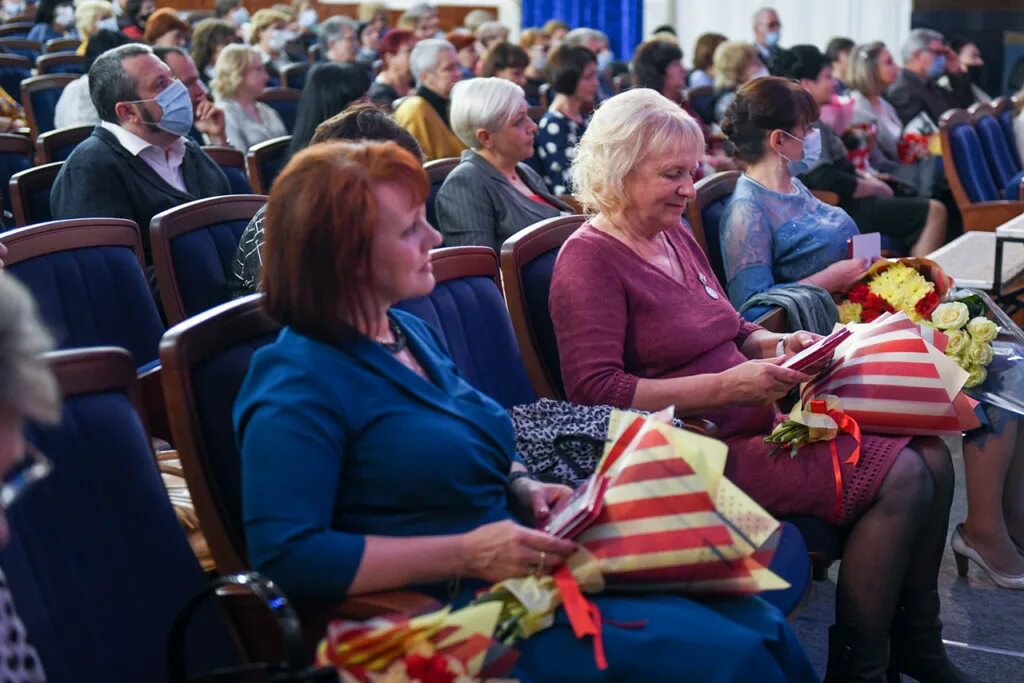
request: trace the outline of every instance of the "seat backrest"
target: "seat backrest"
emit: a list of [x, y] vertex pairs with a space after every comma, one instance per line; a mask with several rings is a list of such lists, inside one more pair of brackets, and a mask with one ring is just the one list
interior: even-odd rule
[[36, 140], [37, 157], [40, 164], [45, 164], [60, 161], [65, 161], [78, 144], [90, 136], [95, 127], [91, 125], [82, 125], [52, 130], [42, 134]]
[[246, 152], [246, 162], [249, 180], [253, 192], [260, 194], [268, 194], [275, 178], [283, 168], [292, 136], [288, 135], [266, 141], [253, 146]]
[[441, 230], [436, 215], [436, 195], [448, 175], [462, 161], [457, 157], [430, 160], [424, 164], [424, 170], [427, 174], [430, 185], [429, 193], [426, 203], [426, 216], [429, 223], [436, 229]]
[[[185, 538], [156, 467], [146, 431], [131, 402], [136, 370], [132, 358], [122, 349], [104, 348], [47, 354], [63, 394], [63, 420], [57, 427], [28, 426], [25, 436], [55, 464], [52, 472], [8, 512], [12, 540], [0, 553], [0, 561], [30, 640], [38, 650], [49, 683], [92, 681], [167, 681], [165, 649], [167, 635], [176, 613], [205, 585], [205, 577]], [[224, 622], [212, 605], [194, 624], [190, 639], [193, 670], [208, 671], [236, 660]]]
[[304, 87], [308, 72], [312, 65], [308, 62], [300, 62], [284, 66], [281, 70], [281, 81], [283, 86], [301, 91]]
[[500, 261], [506, 302], [528, 375], [536, 393], [541, 398], [564, 399], [557, 344], [548, 304], [551, 279], [557, 255], [562, 245], [586, 220], [586, 216], [574, 215], [551, 218], [531, 225], [512, 236], [502, 246]]
[[236, 445], [232, 416], [234, 402], [255, 351], [276, 339], [280, 327], [265, 314], [261, 306], [262, 294], [254, 294], [222, 305], [181, 322], [167, 331], [160, 344], [161, 376], [175, 443], [201, 527], [219, 571], [223, 573], [249, 569], [242, 519], [240, 458]]
[[47, 74], [26, 79], [21, 82], [21, 101], [34, 138], [55, 128], [54, 121], [56, 104], [65, 86], [80, 76], [76, 74]]
[[2, 48], [7, 52], [27, 57], [33, 64], [42, 51], [42, 47], [38, 41], [30, 40], [26, 38], [8, 37], [2, 37], [0, 40], [0, 48]]
[[965, 206], [974, 203], [1000, 200], [999, 194], [983, 152], [981, 143], [975, 130], [970, 124], [969, 115], [963, 109], [955, 109], [945, 112], [940, 119], [940, 133], [942, 144], [944, 166], [950, 186], [958, 205]]
[[693, 109], [701, 118], [706, 123], [710, 124], [713, 119], [713, 112], [715, 97], [715, 91], [713, 86], [702, 86], [688, 89], [686, 95], [689, 102]]
[[32, 167], [12, 175], [9, 181], [9, 188], [15, 225], [20, 227], [52, 220], [50, 205], [50, 196], [52, 188], [63, 162], [58, 161], [44, 165]]
[[1013, 119], [1015, 115], [1015, 107], [1012, 99], [1008, 97], [999, 97], [992, 104], [994, 113], [1001, 127], [1009, 149], [1017, 168], [1024, 169], [1024, 163], [1020, 157], [1013, 126]]
[[245, 155], [239, 150], [225, 146], [203, 146], [203, 150], [218, 165], [228, 178], [231, 194], [251, 194], [252, 192], [246, 171]]
[[85, 73], [85, 56], [72, 53], [64, 52], [41, 55], [36, 61], [36, 68], [39, 75], [46, 74], [60, 73], [81, 75]]
[[2, 211], [11, 213], [10, 219], [4, 218], [3, 223], [5, 227], [14, 227], [13, 204], [10, 192], [10, 180], [13, 175], [32, 167], [32, 161], [33, 151], [31, 141], [25, 136], [13, 134], [0, 134], [0, 193], [3, 202]]
[[30, 22], [7, 22], [0, 26], [0, 37], [5, 38], [26, 38], [34, 25]]
[[709, 176], [699, 181], [695, 186], [695, 199], [690, 202], [687, 211], [687, 218], [694, 236], [708, 257], [713, 269], [723, 288], [727, 285], [720, 241], [720, 222], [726, 206], [740, 176], [740, 171], [728, 171]]
[[969, 111], [975, 129], [980, 141], [994, 181], [999, 188], [1006, 187], [1014, 176], [1021, 170], [1017, 165], [1011, 153], [1000, 124], [993, 114], [991, 106], [982, 102], [971, 107]]
[[10, 95], [20, 103], [22, 103], [21, 82], [31, 77], [32, 62], [27, 57], [13, 54], [0, 54], [0, 86]]
[[46, 42], [44, 46], [44, 53], [49, 54], [70, 52], [73, 53], [77, 52], [81, 42], [78, 38], [56, 38]]
[[265, 195], [233, 195], [196, 200], [154, 215], [150, 227], [150, 244], [165, 316], [169, 326], [231, 299], [229, 284], [233, 260], [243, 231], [256, 212], [267, 203]]
[[116, 346], [127, 349], [134, 357], [138, 368], [155, 360], [163, 327], [143, 271], [141, 238], [137, 227], [132, 221], [121, 219], [74, 219], [41, 224], [14, 230], [3, 235], [2, 242], [7, 247], [6, 270], [28, 287], [37, 301], [43, 319], [53, 335], [59, 349], [99, 346]]
[[298, 104], [301, 97], [301, 90], [285, 87], [269, 87], [257, 98], [262, 102], [272, 107], [280, 116], [289, 134], [293, 132], [298, 110]]
[[536, 400], [501, 292], [497, 255], [488, 247], [467, 246], [437, 249], [430, 253], [436, 286], [430, 295], [402, 302], [397, 307], [414, 314], [431, 324], [445, 342], [449, 352], [464, 378], [475, 387], [507, 408]]

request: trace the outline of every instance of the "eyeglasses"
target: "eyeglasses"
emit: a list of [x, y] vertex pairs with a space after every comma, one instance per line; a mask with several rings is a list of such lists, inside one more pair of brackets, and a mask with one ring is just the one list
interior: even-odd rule
[[17, 463], [11, 469], [0, 482], [0, 504], [4, 509], [8, 509], [18, 500], [36, 483], [46, 478], [53, 471], [53, 463], [31, 443], [26, 443], [24, 457]]

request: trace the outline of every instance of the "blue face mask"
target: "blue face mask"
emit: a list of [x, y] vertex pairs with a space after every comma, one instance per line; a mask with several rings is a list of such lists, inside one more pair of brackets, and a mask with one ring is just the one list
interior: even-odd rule
[[774, 47], [778, 45], [780, 38], [780, 31], [770, 31], [765, 34], [765, 42], [768, 47]]
[[802, 141], [786, 131], [783, 131], [784, 134], [802, 143], [803, 147], [803, 155], [802, 159], [792, 160], [788, 158], [779, 151], [780, 156], [788, 162], [788, 167], [792, 176], [798, 176], [810, 170], [817, 162], [820, 159], [822, 147], [820, 130], [813, 128]]
[[614, 61], [614, 53], [610, 50], [605, 49], [596, 55], [596, 59], [598, 71], [601, 73]]
[[929, 79], [936, 79], [945, 73], [947, 64], [945, 55], [943, 54], [933, 55], [933, 60], [927, 74]]
[[154, 102], [160, 106], [163, 112], [160, 120], [154, 123], [157, 128], [178, 136], [186, 136], [193, 126], [194, 112], [191, 97], [185, 85], [179, 80], [175, 80], [152, 100], [142, 100], [135, 103]]

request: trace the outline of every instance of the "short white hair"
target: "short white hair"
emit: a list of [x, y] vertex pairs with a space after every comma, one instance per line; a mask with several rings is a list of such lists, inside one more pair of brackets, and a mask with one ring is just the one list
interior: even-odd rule
[[499, 21], [494, 20], [484, 22], [478, 26], [474, 34], [476, 39], [482, 44], [486, 44], [491, 41], [496, 39], [507, 40], [509, 33], [509, 29]]
[[480, 129], [496, 132], [506, 125], [526, 102], [523, 88], [508, 80], [492, 77], [490, 78], [474, 78], [458, 82], [452, 89], [450, 111], [450, 122], [452, 130], [461, 141], [472, 149], [479, 149], [480, 145], [475, 133]]
[[763, 6], [756, 10], [753, 16], [753, 24], [756, 28], [756, 26], [764, 14], [771, 12], [775, 14], [778, 18], [778, 13], [776, 9], [772, 7], [768, 6]]
[[421, 84], [421, 75], [426, 72], [430, 72], [437, 69], [441, 55], [446, 49], [456, 53], [454, 46], [446, 40], [430, 38], [418, 41], [410, 54], [410, 70], [417, 84]]
[[566, 33], [561, 41], [563, 45], [578, 47], [587, 47], [587, 43], [594, 41], [601, 41], [608, 45], [609, 41], [607, 35], [599, 30], [585, 27], [581, 27], [572, 30]]
[[904, 65], [911, 61], [917, 52], [928, 49], [931, 42], [935, 41], [944, 42], [944, 37], [940, 32], [925, 28], [920, 28], [910, 31], [900, 48], [901, 56]]
[[657, 150], [668, 150], [681, 143], [702, 155], [707, 145], [700, 124], [675, 103], [652, 89], [636, 88], [614, 96], [605, 102], [597, 109], [579, 143], [569, 172], [575, 196], [587, 214], [617, 215], [631, 204], [625, 186], [625, 180], [643, 160]]

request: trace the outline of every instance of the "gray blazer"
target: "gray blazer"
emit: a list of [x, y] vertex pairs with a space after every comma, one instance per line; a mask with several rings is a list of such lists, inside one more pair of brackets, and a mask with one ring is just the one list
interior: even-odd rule
[[532, 200], [523, 195], [488, 162], [471, 149], [462, 153], [461, 162], [448, 176], [437, 194], [435, 202], [436, 213], [445, 246], [481, 245], [491, 247], [500, 253], [501, 244], [515, 233], [536, 222], [572, 211], [570, 207], [549, 192], [540, 176], [524, 162], [517, 165], [518, 175], [531, 190], [554, 206], [549, 206]]

